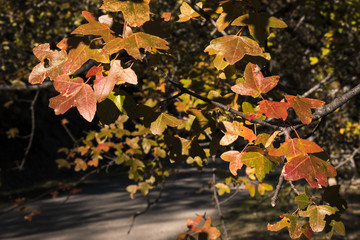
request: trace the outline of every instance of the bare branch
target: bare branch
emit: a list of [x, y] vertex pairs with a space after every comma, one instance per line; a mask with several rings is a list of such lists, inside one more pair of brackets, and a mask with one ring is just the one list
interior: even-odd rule
[[28, 144], [26, 148], [24, 156], [21, 162], [17, 167], [20, 171], [22, 171], [28, 155], [32, 145], [35, 131], [35, 111], [34, 107], [36, 102], [39, 95], [39, 90], [38, 90], [35, 95], [31, 103], [30, 109], [31, 113], [31, 131]]
[[26, 85], [23, 87], [15, 87], [10, 85], [6, 85], [4, 84], [0, 85], [0, 91], [37, 91], [41, 90], [46, 89], [52, 86], [54, 84], [51, 82], [44, 82], [44, 83], [37, 85]]
[[331, 73], [328, 75], [322, 80], [317, 84], [303, 94], [302, 93], [302, 97], [306, 97], [313, 93], [315, 91], [319, 88], [325, 83], [331, 79], [334, 75], [334, 73]]

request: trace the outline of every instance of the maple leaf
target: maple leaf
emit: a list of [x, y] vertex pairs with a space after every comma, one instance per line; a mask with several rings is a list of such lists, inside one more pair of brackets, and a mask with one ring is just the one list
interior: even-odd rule
[[109, 55], [118, 51], [124, 49], [126, 50], [128, 54], [135, 58], [140, 60], [143, 58], [139, 50], [141, 47], [146, 51], [150, 52], [154, 49], [161, 49], [166, 50], [169, 48], [168, 45], [169, 43], [165, 40], [159, 37], [141, 32], [137, 32], [139, 33], [134, 33], [125, 38], [116, 38], [107, 43], [103, 48], [103, 52]]
[[155, 121], [151, 123], [150, 127], [150, 131], [155, 135], [159, 135], [164, 132], [164, 131], [167, 126], [174, 127], [175, 127], [181, 124], [182, 122], [182, 121], [170, 115], [165, 113], [161, 113]]
[[261, 183], [265, 176], [265, 175], [271, 171], [274, 167], [275, 165], [269, 158], [269, 157], [262, 153], [258, 152], [247, 152], [242, 155], [241, 159], [242, 163], [248, 166], [253, 167], [255, 168], [255, 172], [256, 176]]
[[207, 233], [207, 236], [209, 240], [214, 240], [219, 238], [221, 234], [219, 230], [215, 227], [211, 227], [211, 219], [212, 218], [208, 217], [203, 226], [201, 230], [201, 232]]
[[68, 54], [68, 59], [64, 64], [63, 68], [65, 72], [69, 74], [74, 72], [81, 67], [84, 63], [90, 59], [92, 59], [98, 62], [107, 63], [109, 63], [109, 56], [106, 55], [101, 52], [101, 49], [94, 49], [90, 48], [90, 46], [81, 41], [76, 47], [76, 48], [70, 50]]
[[325, 161], [319, 158], [312, 155], [304, 154], [306, 155], [300, 155], [293, 158], [285, 164], [285, 180], [293, 181], [298, 180], [303, 178], [314, 188], [319, 188], [321, 185], [327, 187], [328, 185], [327, 181], [327, 177], [335, 177], [337, 174], [335, 168], [331, 165]]
[[303, 97], [287, 95], [285, 97], [291, 106], [293, 108], [303, 124], [310, 124], [312, 120], [313, 116], [311, 112], [311, 108], [316, 108], [321, 106], [325, 104], [325, 102], [315, 99], [303, 98]]
[[255, 98], [259, 96], [260, 96], [261, 93], [266, 93], [275, 87], [278, 83], [280, 77], [278, 76], [272, 76], [264, 78], [258, 66], [249, 62], [246, 67], [244, 73], [244, 77], [245, 81], [237, 84], [231, 87], [231, 90], [236, 93], [242, 95], [246, 95], [251, 96]]
[[257, 56], [262, 54], [262, 50], [259, 46], [257, 42], [249, 38], [241, 36], [234, 35], [222, 36], [224, 37], [217, 38], [211, 41], [209, 46], [207, 46], [204, 52], [209, 52], [210, 55], [215, 54], [221, 54], [229, 64], [233, 65], [240, 60], [247, 54], [248, 55]]
[[270, 231], [278, 231], [286, 227], [288, 228], [290, 237], [293, 239], [296, 239], [300, 237], [302, 233], [302, 228], [299, 226], [298, 217], [297, 215], [287, 214], [285, 214], [280, 217], [283, 219], [273, 225], [269, 224], [267, 225], [267, 229]]
[[112, 60], [110, 66], [110, 68], [109, 73], [107, 77], [108, 79], [111, 83], [115, 82], [116, 84], [120, 84], [126, 82], [135, 85], [138, 83], [137, 75], [136, 74], [130, 67], [125, 69], [122, 68], [120, 60]]
[[219, 32], [223, 31], [235, 18], [241, 15], [244, 10], [244, 3], [240, 1], [230, 1], [226, 2], [222, 3], [221, 4], [222, 11], [216, 22], [216, 26]]
[[[180, 7], [180, 12], [182, 13], [178, 16], [179, 18], [180, 19], [176, 22], [185, 22], [193, 18], [200, 16], [188, 3], [185, 2], [184, 1]], [[202, 2], [200, 2], [195, 5], [199, 6], [201, 9], [202, 7]]]
[[150, 11], [149, 4], [150, 0], [144, 0], [140, 1], [128, 0], [127, 1], [121, 0], [103, 0], [103, 5], [99, 8], [102, 9], [112, 12], [116, 12], [121, 11], [123, 14], [124, 18], [129, 25], [133, 27], [139, 27], [145, 23], [146, 22], [150, 20]]
[[72, 32], [70, 33], [72, 34], [89, 35], [93, 35], [100, 36], [105, 40], [103, 41], [108, 42], [114, 38], [116, 38], [112, 35], [113, 31], [109, 29], [109, 25], [96, 21], [93, 15], [87, 11], [83, 11], [82, 14], [89, 23], [81, 25]]
[[308, 140], [296, 138], [290, 139], [286, 138], [284, 143], [281, 143], [280, 147], [276, 149], [272, 149], [269, 151], [269, 155], [276, 156], [286, 156], [289, 162], [293, 158], [297, 156], [302, 155], [309, 153], [314, 153], [321, 152], [324, 150], [314, 142]]
[[244, 152], [234, 151], [236, 150], [233, 150], [225, 152], [219, 157], [225, 161], [230, 162], [229, 167], [230, 172], [235, 176], [237, 176], [237, 170], [239, 170], [242, 168], [243, 164], [241, 159]]
[[225, 134], [220, 141], [220, 145], [228, 145], [232, 143], [240, 136], [244, 137], [244, 139], [249, 141], [250, 143], [254, 141], [256, 138], [256, 136], [252, 130], [244, 126], [243, 127], [243, 123], [236, 121], [231, 122], [225, 121], [223, 123], [225, 127], [226, 131]]
[[286, 120], [286, 119], [288, 115], [287, 108], [290, 107], [289, 103], [285, 102], [278, 102], [266, 100], [263, 100], [259, 102], [259, 107], [260, 109], [256, 116], [257, 117], [262, 114], [264, 114], [269, 118], [276, 118]]
[[91, 122], [94, 117], [96, 110], [96, 98], [95, 94], [90, 85], [84, 83], [82, 78], [70, 79], [68, 75], [64, 75], [57, 77], [54, 81], [54, 86], [56, 90], [61, 93], [59, 95], [50, 99], [49, 107], [53, 108], [56, 115], [65, 113], [69, 109], [73, 106], [77, 107], [79, 112], [87, 121]]
[[338, 211], [337, 208], [326, 205], [311, 205], [305, 210], [307, 211], [301, 211], [300, 210], [299, 215], [303, 217], [309, 217], [310, 226], [313, 232], [320, 232], [324, 229], [326, 222], [324, 219], [326, 215], [330, 215], [335, 214], [336, 211]]
[[103, 68], [102, 66], [98, 67], [96, 66], [94, 66], [90, 68], [86, 75], [86, 78], [88, 78], [92, 76], [100, 74], [102, 72]]
[[248, 26], [250, 34], [258, 41], [261, 42], [265, 42], [265, 41], [270, 33], [270, 27], [273, 28], [286, 28], [287, 24], [281, 20], [275, 17], [271, 16], [266, 13], [249, 13], [251, 14], [246, 14], [239, 17], [235, 19], [232, 23], [232, 25], [239, 26]]
[[[50, 45], [47, 43], [39, 45], [32, 50], [34, 54], [41, 62], [35, 66], [30, 74], [29, 79], [29, 83], [34, 84], [41, 84], [47, 76], [53, 81], [59, 75], [63, 74], [63, 64], [67, 59], [67, 55], [65, 50], [58, 51], [56, 50], [50, 50]], [[46, 67], [44, 66], [46, 58], [49, 61], [48, 64], [50, 66]]]
[[112, 91], [115, 85], [117, 79], [113, 78], [104, 77], [101, 73], [97, 75], [96, 76], [93, 87], [95, 95], [98, 102], [101, 102], [107, 98]]
[[264, 195], [265, 193], [265, 191], [269, 191], [273, 190], [273, 189], [272, 185], [270, 185], [265, 183], [261, 183], [259, 184], [258, 185], [258, 191], [260, 195]]
[[221, 196], [226, 192], [226, 193], [230, 193], [230, 189], [229, 186], [223, 183], [218, 183], [214, 186], [217, 188], [218, 188], [218, 195]]

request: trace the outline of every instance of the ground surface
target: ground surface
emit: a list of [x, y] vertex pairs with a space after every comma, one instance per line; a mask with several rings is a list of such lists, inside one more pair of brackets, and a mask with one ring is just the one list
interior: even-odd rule
[[[0, 215], [0, 240], [70, 240], [78, 239], [95, 240], [144, 240], [174, 240], [179, 233], [186, 231], [186, 221], [188, 217], [194, 218], [205, 213], [212, 218], [213, 223], [219, 227], [219, 217], [211, 201], [211, 192], [206, 186], [211, 177], [210, 171], [199, 173], [195, 170], [188, 169], [184, 172], [177, 174], [167, 182], [166, 188], [160, 201], [144, 214], [136, 218], [131, 234], [127, 234], [132, 220], [131, 216], [137, 211], [143, 210], [146, 206], [146, 201], [141, 195], [137, 194], [134, 200], [129, 199], [129, 194], [124, 190], [129, 183], [124, 179], [120, 179], [91, 185], [84, 187], [82, 192], [65, 201], [66, 197], [62, 196], [55, 199], [47, 199], [38, 201], [30, 207], [40, 209], [42, 213], [34, 217], [31, 223], [23, 220], [23, 214], [15, 211]], [[242, 191], [225, 206], [223, 210], [226, 217], [227, 227], [232, 240], [241, 239], [289, 239], [287, 232], [283, 231], [279, 233], [270, 233], [265, 229], [268, 222], [273, 223], [278, 220], [278, 214], [286, 208], [286, 204], [282, 203], [276, 208], [272, 210], [266, 198], [250, 200], [246, 191]], [[334, 239], [344, 239], [353, 240], [360, 239], [360, 207], [359, 188], [355, 186], [346, 190], [343, 194], [344, 198], [349, 202], [349, 209], [343, 217], [343, 221], [347, 227], [348, 234], [346, 238], [335, 237]], [[153, 195], [157, 195], [156, 190]]]

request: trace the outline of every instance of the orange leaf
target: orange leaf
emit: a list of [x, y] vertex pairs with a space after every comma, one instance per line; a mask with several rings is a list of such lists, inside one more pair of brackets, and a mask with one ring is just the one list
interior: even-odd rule
[[285, 102], [279, 102], [264, 100], [263, 100], [259, 102], [259, 105], [260, 109], [256, 116], [258, 116], [263, 113], [269, 118], [276, 118], [286, 120], [287, 116], [288, 116], [287, 109], [289, 107], [290, 107], [289, 103]]
[[72, 32], [71, 34], [90, 35], [100, 36], [105, 40], [103, 41], [107, 42], [113, 39], [114, 37], [111, 33], [113, 32], [109, 27], [107, 24], [99, 23], [101, 22], [96, 21], [92, 14], [86, 11], [83, 11], [82, 14], [89, 23], [81, 25]]
[[259, 96], [262, 93], [266, 93], [272, 89], [276, 86], [278, 82], [280, 77], [278, 76], [273, 76], [264, 78], [258, 66], [254, 64], [250, 63], [248, 63], [245, 69], [244, 76], [245, 81], [237, 84], [231, 87], [231, 90], [236, 93], [242, 95], [246, 95], [251, 96], [255, 98]]
[[[50, 50], [50, 45], [48, 43], [39, 45], [32, 50], [34, 54], [41, 62], [35, 66], [30, 74], [29, 79], [29, 83], [34, 84], [41, 84], [47, 76], [52, 80], [53, 80], [58, 76], [63, 74], [63, 63], [67, 60], [67, 56], [66, 51], [62, 50], [60, 51], [54, 50]], [[47, 67], [44, 66], [45, 62], [43, 61], [47, 58], [49, 62], [49, 66]]]
[[146, 51], [150, 52], [154, 49], [161, 49], [166, 50], [169, 48], [168, 45], [169, 43], [163, 39], [159, 37], [141, 32], [137, 32], [139, 33], [134, 33], [129, 36], [125, 38], [116, 38], [107, 43], [103, 48], [103, 52], [109, 55], [118, 51], [124, 49], [126, 50], [128, 54], [137, 59], [141, 60], [143, 57], [138, 49], [142, 48]]
[[303, 139], [295, 138], [292, 139], [285, 139], [285, 142], [281, 144], [279, 148], [277, 149], [273, 149], [269, 151], [269, 155], [276, 156], [286, 156], [289, 162], [292, 158], [293, 158], [297, 156], [302, 155], [309, 153], [323, 152], [323, 149], [314, 142]]
[[241, 152], [232, 150], [233, 151], [228, 151], [223, 153], [223, 154], [219, 157], [225, 161], [230, 162], [229, 169], [232, 174], [236, 176], [237, 176], [237, 170], [239, 170], [242, 168], [243, 164], [241, 160], [241, 158], [244, 153], [245, 152]]
[[246, 55], [258, 56], [258, 55], [262, 54], [262, 50], [259, 46], [257, 42], [249, 38], [241, 36], [234, 35], [222, 36], [224, 37], [217, 38], [211, 41], [209, 46], [207, 46], [204, 52], [209, 52], [209, 54], [221, 54], [229, 64], [233, 65], [240, 60]]
[[138, 27], [142, 25], [146, 22], [150, 20], [150, 11], [149, 4], [150, 0], [136, 1], [130, 0], [132, 1], [116, 0], [103, 0], [103, 5], [99, 8], [107, 11], [114, 12], [122, 11], [124, 17], [128, 24], [133, 27]]
[[325, 104], [325, 102], [315, 99], [303, 98], [303, 97], [287, 95], [285, 97], [290, 104], [292, 108], [293, 108], [303, 124], [310, 124], [312, 120], [313, 116], [311, 112], [311, 108], [316, 108], [321, 106]]

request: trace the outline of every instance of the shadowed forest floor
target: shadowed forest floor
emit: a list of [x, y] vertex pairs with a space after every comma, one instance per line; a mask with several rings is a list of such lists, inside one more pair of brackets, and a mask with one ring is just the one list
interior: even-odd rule
[[[61, 196], [55, 199], [45, 199], [36, 202], [30, 206], [40, 210], [42, 214], [34, 216], [32, 222], [23, 220], [23, 213], [14, 211], [0, 215], [0, 239], [31, 240], [40, 239], [45, 240], [96, 239], [105, 239], [109, 240], [116, 239], [132, 240], [149, 239], [166, 240], [175, 239], [177, 235], [186, 230], [186, 219], [205, 214], [212, 217], [212, 222], [220, 229], [218, 215], [211, 201], [212, 192], [208, 189], [207, 184], [211, 177], [210, 171], [199, 173], [195, 170], [187, 170], [170, 179], [166, 185], [165, 190], [160, 201], [144, 214], [136, 218], [131, 233], [127, 234], [131, 223], [133, 214], [146, 208], [146, 201], [140, 194], [135, 195], [135, 199], [131, 200], [125, 189], [129, 182], [124, 179], [113, 180], [106, 182], [88, 185], [83, 188], [82, 192], [66, 200], [66, 196]], [[267, 232], [266, 227], [267, 223], [273, 223], [279, 220], [278, 216], [286, 209], [291, 209], [287, 200], [280, 198], [277, 207], [271, 209], [269, 197], [258, 197], [254, 199], [249, 198], [248, 193], [245, 189], [225, 205], [223, 209], [228, 230], [231, 239], [289, 239], [287, 231], [273, 232]], [[348, 202], [348, 209], [342, 217], [347, 229], [347, 234], [345, 238], [336, 236], [331, 239], [345, 239], [354, 240], [360, 238], [360, 212], [359, 183], [343, 190], [342, 195]], [[154, 190], [151, 195], [152, 199], [159, 193]], [[313, 239], [324, 239], [319, 236]]]

